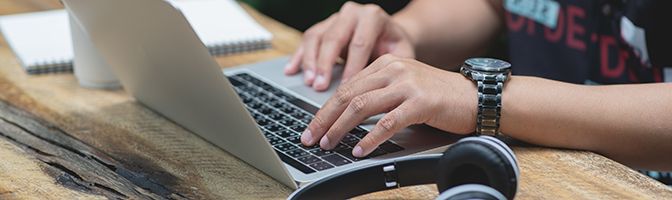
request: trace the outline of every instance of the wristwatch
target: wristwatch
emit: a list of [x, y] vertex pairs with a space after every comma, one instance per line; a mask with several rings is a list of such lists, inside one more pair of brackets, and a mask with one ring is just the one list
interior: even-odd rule
[[511, 65], [507, 62], [498, 59], [488, 58], [471, 58], [466, 60], [460, 69], [461, 74], [476, 83], [478, 88], [478, 109], [476, 133], [486, 135], [495, 136], [499, 135], [499, 122], [502, 105], [502, 93], [504, 84], [510, 75]]

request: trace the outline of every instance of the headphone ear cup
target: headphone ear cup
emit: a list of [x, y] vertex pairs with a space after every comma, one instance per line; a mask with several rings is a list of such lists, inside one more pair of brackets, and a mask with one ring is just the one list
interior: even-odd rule
[[508, 199], [512, 199], [515, 195], [517, 188], [517, 170], [517, 166], [514, 159], [510, 159], [506, 154], [512, 154], [503, 148], [498, 148], [496, 143], [486, 138], [480, 137], [464, 138], [448, 148], [440, 159], [438, 165], [437, 187], [439, 191], [443, 192], [453, 187], [466, 184], [478, 184], [488, 186], [500, 192]]
[[506, 200], [506, 197], [498, 191], [490, 187], [484, 185], [476, 184], [466, 184], [464, 185], [460, 185], [449, 189], [443, 192], [435, 199], [438, 200], [471, 200], [475, 199], [486, 200]]

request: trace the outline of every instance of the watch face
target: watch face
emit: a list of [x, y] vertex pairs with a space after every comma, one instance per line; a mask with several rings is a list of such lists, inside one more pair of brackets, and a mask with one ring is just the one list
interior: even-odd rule
[[497, 59], [489, 58], [470, 58], [465, 61], [465, 65], [466, 65], [472, 68], [473, 70], [491, 72], [503, 72], [510, 69], [511, 65], [508, 62]]

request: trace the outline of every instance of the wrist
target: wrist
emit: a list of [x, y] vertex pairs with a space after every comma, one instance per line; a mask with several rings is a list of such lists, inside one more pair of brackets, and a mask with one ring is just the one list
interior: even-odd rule
[[445, 84], [442, 101], [443, 106], [440, 110], [446, 111], [442, 121], [439, 122], [450, 126], [450, 128], [444, 128], [443, 130], [459, 134], [469, 134], [475, 132], [477, 126], [478, 104], [478, 89], [474, 83], [469, 79], [457, 73], [443, 70], [440, 70], [447, 75], [444, 80], [452, 80]]
[[462, 133], [472, 133], [476, 132], [478, 115], [478, 87], [474, 84], [472, 80], [460, 75], [459, 79], [462, 86], [461, 87], [465, 89], [461, 98], [463, 103], [464, 104], [460, 107], [464, 109], [465, 122], [466, 130]]
[[508, 62], [491, 58], [471, 58], [464, 61], [460, 69], [460, 73], [465, 77], [473, 82], [477, 87], [477, 95], [478, 101], [476, 123], [476, 133], [486, 135], [495, 136], [500, 133], [500, 119], [502, 107], [502, 97], [505, 84], [510, 74], [511, 66]]

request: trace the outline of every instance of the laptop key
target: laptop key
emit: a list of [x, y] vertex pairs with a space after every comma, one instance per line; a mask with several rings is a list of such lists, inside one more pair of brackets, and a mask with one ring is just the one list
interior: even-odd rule
[[278, 98], [280, 99], [287, 100], [294, 99], [294, 97], [292, 97], [286, 93], [278, 89], [274, 89], [276, 90], [268, 90], [271, 92]]
[[265, 102], [269, 102], [274, 98], [269, 96], [264, 96], [262, 92], [261, 94], [263, 95], [261, 95], [258, 97], [257, 97], [260, 101]]
[[404, 149], [404, 148], [400, 146], [389, 141], [387, 141], [385, 142], [378, 147], [388, 153], [392, 153], [400, 151]]
[[312, 119], [313, 118], [309, 119], [300, 119], [301, 122], [305, 124], [309, 124]]
[[272, 99], [271, 98], [268, 93], [266, 93], [262, 91], [263, 92], [259, 92], [259, 94], [255, 97], [258, 99], [262, 102], [268, 103], [267, 99], [268, 100]]
[[292, 126], [298, 124], [298, 122], [292, 119], [289, 118], [285, 118], [287, 119], [279, 120], [279, 124], [280, 123], [286, 126]]
[[270, 131], [272, 132], [276, 132], [278, 131], [282, 128], [284, 128], [279, 124], [275, 123], [277, 122], [272, 122], [269, 124], [264, 126], [264, 128], [265, 128]]
[[262, 107], [258, 109], [257, 110], [257, 111], [264, 115], [271, 114], [271, 113], [273, 110], [272, 108], [268, 107]]
[[322, 157], [322, 159], [334, 165], [335, 166], [339, 166], [351, 163], [348, 159], [344, 158], [344, 157], [337, 154], [333, 154]]
[[300, 148], [301, 148], [308, 151], [313, 151], [311, 150], [319, 149], [319, 145], [307, 146], [301, 144], [300, 146], [299, 144]]
[[267, 117], [272, 119], [275, 120], [280, 120], [286, 118], [286, 115], [282, 114], [278, 112], [279, 113], [273, 113], [268, 115]]
[[281, 138], [277, 137], [273, 137], [271, 138], [267, 138], [267, 139], [271, 145], [274, 145], [286, 142]]
[[360, 141], [358, 140], [350, 140], [348, 141], [342, 141], [343, 143], [347, 145], [352, 147], [356, 146], [356, 144]]
[[307, 153], [305, 150], [299, 148], [286, 152], [290, 157], [296, 158], [308, 155], [308, 151]]
[[350, 131], [351, 134], [356, 136], [361, 139], [362, 138], [368, 134], [368, 132], [358, 127]]
[[257, 100], [253, 100], [253, 101], [245, 105], [247, 105], [251, 108], [257, 110], [263, 107], [264, 105], [258, 101]]
[[289, 143], [280, 143], [282, 144], [274, 145], [273, 147], [280, 151], [284, 152], [297, 148], [296, 146]]
[[280, 90], [274, 87], [267, 87], [269, 88], [264, 88], [266, 91], [275, 95], [277, 93], [281, 92]]
[[375, 157], [380, 156], [388, 153], [383, 150], [379, 148], [378, 148], [376, 149], [369, 154], [368, 157]]
[[334, 147], [333, 151], [343, 150], [346, 149], [351, 149], [349, 150], [353, 149], [351, 147], [346, 145], [342, 143], [340, 143], [335, 147]]
[[299, 134], [291, 130], [285, 129], [283, 127], [283, 129], [275, 133], [279, 136], [283, 138], [287, 138], [295, 136], [299, 136], [297, 135]]
[[367, 158], [368, 157], [360, 158], [356, 157], [352, 155], [352, 150], [346, 149], [342, 150], [337, 151], [338, 154], [343, 156], [354, 162], [356, 162]]
[[334, 166], [326, 162], [322, 161], [314, 163], [308, 165], [310, 166], [310, 167], [318, 171], [322, 171], [328, 169], [333, 168]]
[[343, 137], [342, 141], [344, 142], [353, 141], [358, 141], [359, 139], [353, 135], [351, 134], [347, 134]]
[[303, 146], [301, 142], [300, 136], [291, 136], [293, 137], [286, 138], [286, 140], [293, 144], [298, 145], [299, 145]]
[[295, 131], [298, 132], [303, 132], [307, 127], [307, 126], [302, 124], [298, 124], [298, 125], [291, 126], [290, 128]]
[[263, 130], [264, 135], [267, 139], [268, 140], [269, 138], [276, 137], [276, 135], [271, 132], [264, 129]]
[[297, 119], [305, 119], [303, 118], [307, 116], [307, 114], [306, 113], [297, 111], [297, 112], [292, 113], [291, 116]]
[[243, 91], [247, 92], [250, 96], [254, 97], [258, 96], [260, 92], [255, 88], [257, 87], [247, 87], [249, 88]]
[[243, 78], [243, 79], [248, 81], [256, 85], [260, 85], [259, 84], [261, 81], [256, 78], [255, 78], [248, 74], [244, 74], [244, 75], [240, 77]]
[[292, 106], [287, 105], [283, 105], [283, 106], [279, 108], [282, 112], [284, 112], [288, 114], [292, 114], [292, 113], [296, 112], [296, 108], [295, 108]]
[[245, 73], [239, 73], [241, 74], [237, 74], [233, 76], [246, 80], [250, 80], [252, 78], [249, 74]]
[[230, 83], [234, 86], [240, 86], [245, 84], [241, 82], [234, 78], [228, 77], [227, 77]]
[[320, 157], [328, 155], [335, 153], [334, 151], [326, 150], [319, 148], [315, 148], [317, 149], [313, 149], [309, 151], [311, 153], [315, 155]]
[[257, 119], [264, 118], [264, 116], [256, 112], [252, 112], [251, 115], [254, 119]]
[[286, 163], [304, 173], [311, 173], [316, 171], [312, 169], [296, 160], [291, 158], [283, 153], [279, 152], [280, 151], [275, 150], [277, 155], [278, 155], [283, 162]]
[[259, 119], [255, 119], [258, 125], [263, 126], [267, 125], [271, 123], [271, 121], [265, 118], [261, 118]]
[[240, 95], [241, 99], [243, 102], [243, 103], [247, 104], [253, 101], [254, 100], [253, 98], [246, 95]]
[[268, 103], [271, 107], [278, 108], [285, 104], [287, 104], [283, 102], [276, 99], [273, 99], [269, 102]]
[[256, 81], [250, 81], [254, 84], [259, 87], [265, 90], [267, 89], [265, 88], [270, 88], [274, 87], [260, 80], [256, 79], [254, 80]]
[[295, 99], [287, 100], [287, 101], [292, 104], [303, 110], [307, 111], [308, 113], [315, 114], [319, 109], [319, 108], [308, 103], [300, 99], [294, 98]]
[[309, 156], [306, 156], [298, 158], [296, 159], [302, 163], [307, 164], [309, 164], [321, 161], [322, 160], [312, 155], [307, 155]]

